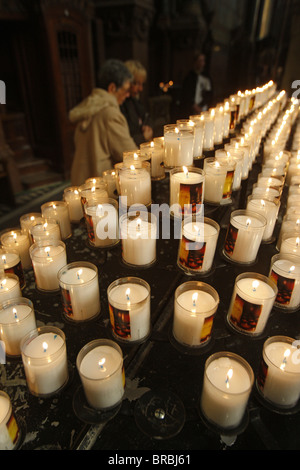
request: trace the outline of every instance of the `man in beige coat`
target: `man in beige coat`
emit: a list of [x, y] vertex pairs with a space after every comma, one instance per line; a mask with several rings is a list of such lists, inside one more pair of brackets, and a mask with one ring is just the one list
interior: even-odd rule
[[113, 167], [114, 164], [123, 160], [123, 152], [137, 149], [135, 142], [131, 137], [126, 119], [120, 110], [120, 106], [129, 94], [132, 77], [125, 65], [120, 60], [110, 59], [102, 67], [99, 77], [99, 88], [95, 88], [90, 95], [69, 112], [70, 122], [76, 124], [75, 135], [75, 153], [71, 170], [71, 184], [77, 186], [83, 184], [88, 177], [102, 176], [102, 172]]

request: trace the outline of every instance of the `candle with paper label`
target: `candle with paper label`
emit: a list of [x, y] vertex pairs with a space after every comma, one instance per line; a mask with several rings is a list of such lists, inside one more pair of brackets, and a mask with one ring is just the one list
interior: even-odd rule
[[32, 302], [28, 299], [23, 297], [19, 298], [15, 298], [6, 301], [1, 304], [0, 313], [0, 339], [4, 342], [6, 354], [10, 356], [19, 356], [21, 353], [20, 346], [20, 342], [23, 337], [36, 328], [35, 314]]
[[20, 288], [23, 289], [26, 285], [24, 273], [19, 253], [12, 249], [8, 249], [0, 248], [0, 270], [2, 269], [6, 273], [15, 274], [19, 279], [20, 284]]
[[30, 392], [36, 396], [49, 396], [60, 391], [64, 387], [68, 380], [69, 376], [68, 371], [66, 346], [64, 333], [59, 328], [43, 326], [32, 331], [21, 340], [21, 349], [22, 359], [26, 377], [27, 384]]
[[266, 224], [266, 219], [262, 215], [246, 210], [236, 210], [231, 213], [230, 217], [230, 221], [225, 239], [223, 250], [225, 257], [235, 262], [245, 264], [253, 263], [256, 259], [263, 235]]
[[275, 306], [276, 306], [286, 311], [296, 310], [300, 304], [300, 257], [284, 253], [280, 253], [273, 256], [271, 260], [271, 264], [269, 274], [269, 276], [277, 286], [278, 290], [278, 293], [275, 300]]
[[79, 374], [87, 401], [90, 406], [95, 409], [106, 410], [116, 407], [122, 400], [124, 394], [125, 382], [125, 376], [123, 366], [123, 356], [121, 348], [113, 341], [106, 339], [100, 339], [92, 341], [84, 346], [80, 351], [77, 357], [76, 362], [77, 369]]
[[198, 222], [197, 217], [185, 217], [182, 223], [182, 229], [178, 252], [177, 263], [179, 267], [189, 274], [206, 274], [211, 270], [213, 263], [218, 238], [220, 229], [219, 225], [213, 220], [205, 217]]
[[137, 266], [141, 266], [148, 267], [156, 261], [156, 249], [157, 225], [156, 216], [151, 213], [140, 211], [142, 212], [123, 214], [120, 218], [120, 229], [122, 245], [122, 258], [125, 264]]
[[202, 212], [203, 208], [202, 205], [204, 201], [205, 189], [205, 174], [204, 170], [193, 167], [184, 167], [180, 168], [171, 169], [170, 176], [170, 206], [171, 214], [176, 217], [181, 217], [185, 215], [190, 215]]
[[9, 230], [3, 233], [1, 237], [1, 243], [3, 247], [8, 250], [11, 249], [18, 252], [21, 260], [22, 265], [24, 270], [28, 270], [32, 267], [31, 260], [29, 254], [29, 250], [30, 244], [29, 240], [28, 233], [23, 231], [19, 229], [12, 229], [14, 230]]
[[151, 312], [150, 301], [150, 287], [147, 282], [139, 278], [131, 277], [127, 278], [122, 278], [115, 281], [108, 287], [107, 294], [108, 298], [110, 319], [112, 331], [115, 337], [126, 342], [135, 342], [144, 340], [149, 336], [150, 330], [150, 316]]
[[175, 339], [181, 344], [188, 347], [200, 347], [206, 345], [211, 338], [214, 318], [219, 302], [219, 296], [215, 289], [209, 285], [205, 283], [197, 281], [190, 281], [180, 285], [175, 292], [174, 306], [173, 333]]
[[21, 291], [19, 279], [17, 275], [9, 273], [0, 272], [0, 304], [6, 301], [7, 300], [18, 297], [22, 297], [22, 293]]
[[165, 178], [164, 159], [164, 148], [160, 142], [153, 140], [153, 141], [140, 144], [140, 154], [144, 157], [151, 162], [151, 180], [160, 180]]
[[298, 403], [300, 394], [300, 366], [298, 342], [292, 338], [284, 336], [274, 336], [267, 339], [263, 346], [262, 357], [260, 366], [256, 380], [256, 384], [259, 391], [267, 402], [280, 409], [288, 409], [292, 408]]
[[98, 198], [95, 200], [91, 199], [84, 205], [85, 217], [88, 235], [88, 240], [90, 245], [97, 248], [111, 247], [115, 245], [119, 242], [118, 215], [118, 204], [115, 199], [107, 198]]
[[203, 414], [208, 421], [214, 425], [222, 429], [230, 429], [237, 428], [241, 423], [244, 417], [254, 379], [253, 371], [249, 364], [242, 357], [230, 352], [223, 352], [221, 351], [210, 356], [205, 363], [204, 379], [200, 403], [200, 407]]
[[68, 238], [72, 235], [72, 231], [67, 203], [64, 201], [51, 201], [53, 202], [48, 202], [42, 205], [41, 209], [43, 217], [47, 219], [48, 218], [53, 219], [57, 221], [60, 227], [61, 239], [64, 240]]
[[33, 244], [30, 248], [30, 254], [32, 261], [33, 268], [35, 276], [35, 280], [37, 289], [43, 291], [55, 291], [59, 290], [59, 284], [57, 276], [60, 269], [67, 264], [66, 246], [61, 240], [43, 240]]
[[16, 449], [21, 436], [21, 432], [19, 426], [12, 409], [11, 401], [9, 397], [5, 392], [1, 390], [0, 393], [0, 451], [12, 450]]
[[87, 262], [81, 261], [70, 263], [61, 269], [60, 269], [57, 275], [61, 292], [64, 315], [69, 319], [75, 321], [84, 321], [92, 319], [99, 315], [101, 309], [100, 302], [100, 295], [98, 275], [98, 269], [94, 264]]
[[264, 330], [276, 298], [278, 291], [276, 284], [269, 278], [258, 273], [243, 273], [237, 276], [227, 316], [228, 323], [236, 330], [247, 335], [256, 336], [262, 334]]

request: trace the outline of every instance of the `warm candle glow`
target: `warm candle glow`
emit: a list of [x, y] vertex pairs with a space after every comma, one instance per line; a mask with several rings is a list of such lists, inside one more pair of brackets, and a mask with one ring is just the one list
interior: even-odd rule
[[48, 347], [48, 343], [47, 342], [43, 342], [42, 345], [45, 353], [47, 351]]
[[257, 291], [256, 290], [259, 285], [259, 281], [255, 280], [256, 281], [253, 281], [252, 285], [253, 291]]
[[130, 288], [127, 288], [125, 294], [126, 294], [126, 298], [129, 303], [130, 299]]
[[48, 257], [49, 255], [50, 257], [50, 247], [49, 246], [44, 249], [44, 250]]
[[225, 383], [226, 381], [226, 387], [229, 388], [229, 382], [233, 375], [233, 369], [229, 369], [227, 373], [226, 379]]
[[280, 367], [281, 370], [284, 370], [286, 366], [287, 359], [289, 356], [291, 352], [289, 349], [286, 349], [285, 353], [284, 351], [284, 356], [283, 361]]
[[77, 272], [77, 278], [80, 279], [80, 277], [82, 274], [82, 269], [79, 269]]

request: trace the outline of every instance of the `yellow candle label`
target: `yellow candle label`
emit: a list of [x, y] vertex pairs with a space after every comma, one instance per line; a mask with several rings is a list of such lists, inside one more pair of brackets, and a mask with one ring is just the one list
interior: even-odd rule
[[295, 283], [295, 279], [286, 278], [286, 277], [280, 275], [272, 270], [270, 274], [270, 279], [272, 279], [275, 283], [277, 285], [278, 291], [275, 301], [283, 305], [289, 305], [291, 300], [292, 295]]
[[197, 213], [197, 205], [202, 204], [203, 200], [203, 184], [202, 182], [198, 184], [180, 184], [179, 203], [182, 213], [186, 214], [193, 214]]

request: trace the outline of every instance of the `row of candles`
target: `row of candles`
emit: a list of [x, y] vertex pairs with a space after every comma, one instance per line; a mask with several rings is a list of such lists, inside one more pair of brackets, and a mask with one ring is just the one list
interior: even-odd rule
[[[26, 214], [20, 218], [21, 230], [7, 230], [1, 235], [3, 273], [1, 281], [0, 337], [9, 356], [22, 356], [28, 387], [33, 395], [48, 396], [60, 390], [68, 380], [66, 344], [64, 332], [54, 327], [36, 327], [34, 307], [30, 300], [21, 296], [24, 283], [23, 269], [34, 269], [37, 289], [47, 292], [61, 291], [65, 316], [77, 322], [93, 319], [101, 312], [98, 271], [96, 266], [88, 262], [67, 263], [65, 240], [72, 235], [72, 224], [85, 218], [90, 245], [94, 247], [110, 247], [119, 242], [119, 224], [123, 262], [138, 267], [152, 266], [156, 259], [157, 218], [148, 209], [152, 197], [144, 197], [151, 181], [165, 177], [152, 172], [155, 168], [165, 172], [170, 156], [166, 133], [159, 143], [160, 158], [155, 159], [152, 149], [149, 163], [142, 152], [124, 154], [124, 161], [95, 181], [88, 181], [80, 188], [66, 188], [63, 200], [43, 204], [40, 214]], [[298, 114], [298, 107], [292, 99], [285, 110], [286, 96], [283, 92], [276, 94], [273, 82], [254, 93], [240, 93], [231, 98], [231, 118], [226, 121], [222, 105], [216, 108], [233, 131], [239, 121], [237, 109], [241, 110], [240, 119], [253, 111], [243, 122], [244, 133], [234, 137], [222, 148], [216, 148], [214, 158], [205, 158], [203, 169], [183, 165], [176, 146], [175, 168], [170, 168], [170, 204], [174, 218], [182, 220], [177, 263], [188, 274], [206, 275], [212, 268], [220, 227], [213, 219], [196, 217], [203, 204], [230, 204], [232, 191], [239, 190], [242, 179], [246, 179], [255, 161], [262, 138], [266, 135], [262, 170], [245, 211], [232, 211], [223, 251], [226, 258], [246, 266], [255, 261], [260, 244], [270, 241], [277, 217], [284, 184], [289, 185], [286, 231], [289, 235], [297, 212], [297, 205], [292, 198], [299, 190], [300, 170], [297, 165], [298, 155], [296, 148], [289, 152], [284, 150], [290, 130]], [[300, 302], [300, 267], [297, 247], [284, 232], [282, 223], [281, 243], [277, 242], [279, 253], [272, 258], [269, 277], [254, 273], [244, 273], [236, 278], [227, 318], [232, 328], [247, 335], [257, 336], [263, 332], [273, 305], [286, 310], [298, 309]], [[232, 428], [240, 423], [253, 383], [253, 371], [244, 359], [232, 353], [224, 352], [210, 357], [206, 364], [201, 405], [204, 415], [212, 422], [223, 428]], [[88, 403], [94, 409], [105, 409], [115, 406], [122, 400], [125, 382], [122, 351], [115, 341], [100, 339], [89, 343], [79, 352], [76, 363]], [[219, 295], [213, 287], [201, 281], [189, 281], [178, 287], [174, 297], [173, 335], [176, 341], [188, 348], [203, 347], [211, 340], [214, 317], [219, 305]], [[149, 336], [151, 324], [150, 287], [142, 278], [119, 278], [109, 286], [107, 292], [112, 333], [117, 340], [132, 343], [143, 341]], [[298, 400], [300, 391], [299, 365], [295, 358], [297, 346], [289, 337], [273, 337], [264, 344], [263, 365], [256, 380], [265, 398], [280, 407], [293, 407]], [[138, 203], [138, 212], [127, 211], [118, 219], [117, 196], [125, 197], [126, 208]], [[0, 396], [1, 422], [7, 423], [9, 397], [2, 391]], [[300, 129], [297, 124], [293, 145], [298, 146]], [[198, 120], [211, 123], [215, 111]], [[3, 447], [14, 446], [8, 436]], [[205, 143], [205, 126], [198, 125], [203, 131], [202, 138]], [[294, 238], [298, 233], [296, 224], [292, 229]], [[112, 230], [105, 233], [104, 227], [109, 225]], [[279, 173], [274, 175], [274, 163]], [[155, 148], [149, 144], [147, 150]], [[140, 210], [144, 203], [146, 210]]]

